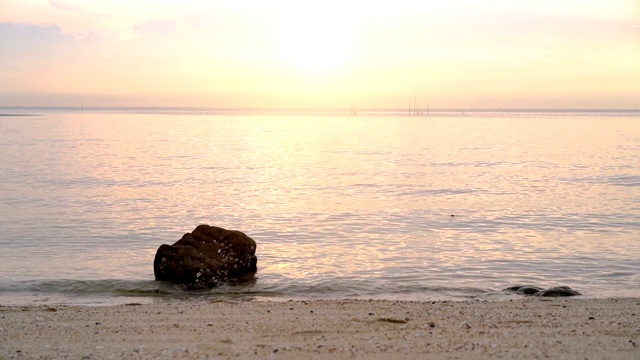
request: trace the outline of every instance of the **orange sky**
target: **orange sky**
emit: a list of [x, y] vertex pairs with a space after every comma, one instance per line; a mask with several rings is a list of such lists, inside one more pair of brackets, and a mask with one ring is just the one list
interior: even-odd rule
[[397, 108], [408, 108], [418, 83], [417, 107], [504, 108], [633, 108], [640, 103], [640, 0], [581, 1], [573, 0], [512, 1], [398, 1], [391, 2], [327, 0], [321, 2], [269, 1], [55, 0], [0, 0], [0, 106], [143, 106]]

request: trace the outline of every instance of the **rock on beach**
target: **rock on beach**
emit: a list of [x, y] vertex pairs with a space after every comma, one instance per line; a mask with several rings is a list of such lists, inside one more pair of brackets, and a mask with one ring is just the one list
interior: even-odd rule
[[257, 271], [256, 242], [242, 232], [235, 230], [228, 230], [218, 227], [206, 225], [199, 225], [190, 233], [186, 233], [182, 238], [172, 245], [163, 244], [157, 250], [154, 261], [154, 272], [156, 280], [169, 281], [186, 285], [191, 289], [210, 288], [222, 281], [229, 281], [238, 280]]
[[517, 285], [506, 288], [505, 290], [515, 292], [519, 294], [532, 296], [549, 297], [565, 297], [583, 295], [567, 286], [560, 286], [554, 287], [547, 289], [543, 289], [539, 287], [535, 286], [527, 285]]

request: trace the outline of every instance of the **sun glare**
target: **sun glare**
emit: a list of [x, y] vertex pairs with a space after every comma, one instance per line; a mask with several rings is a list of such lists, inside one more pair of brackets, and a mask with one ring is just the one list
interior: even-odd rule
[[347, 61], [352, 47], [352, 32], [348, 22], [336, 15], [329, 14], [317, 15], [285, 20], [281, 27], [280, 39], [282, 56], [285, 63], [290, 66], [294, 66], [300, 70], [313, 73], [322, 73], [328, 71], [333, 71]]

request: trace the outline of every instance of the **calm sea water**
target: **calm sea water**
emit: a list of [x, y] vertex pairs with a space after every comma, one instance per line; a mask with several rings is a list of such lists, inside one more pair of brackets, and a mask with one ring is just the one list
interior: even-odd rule
[[[13, 110], [5, 109], [0, 112], [36, 116], [0, 116], [0, 303], [111, 303], [180, 297], [300, 298], [345, 298], [430, 299], [505, 298], [504, 287], [523, 283], [547, 287], [566, 284], [590, 297], [640, 296], [640, 117], [638, 113], [539, 112], [475, 113], [443, 112], [420, 116], [386, 113], [367, 114], [226, 112], [207, 110]], [[154, 281], [152, 262], [158, 246], [172, 243], [201, 223], [241, 230], [257, 241], [258, 271], [255, 282], [238, 286], [222, 286], [209, 292], [188, 293], [175, 286]]]

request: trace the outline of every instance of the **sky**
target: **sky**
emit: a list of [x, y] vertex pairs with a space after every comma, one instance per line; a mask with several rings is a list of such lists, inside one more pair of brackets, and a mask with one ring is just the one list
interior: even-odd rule
[[633, 109], [640, 104], [640, 0], [483, 0], [306, 1], [264, 0], [207, 1], [191, 0], [0, 0], [0, 106], [162, 106], [272, 108], [495, 108], [596, 108]]

